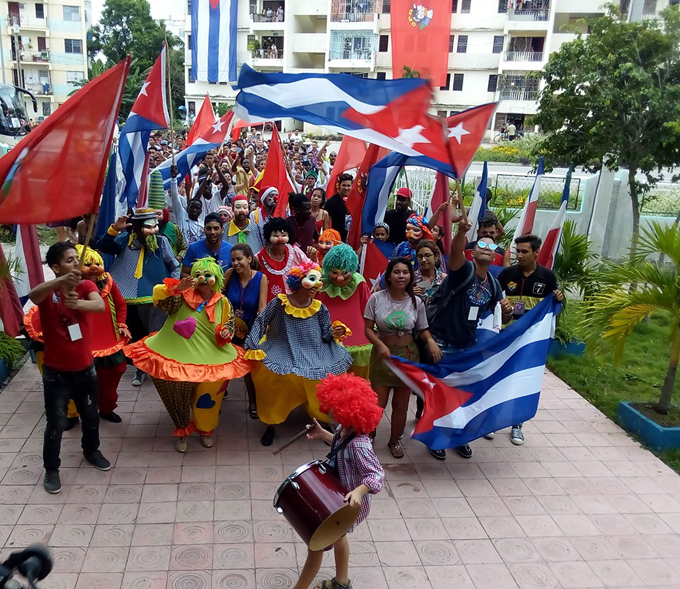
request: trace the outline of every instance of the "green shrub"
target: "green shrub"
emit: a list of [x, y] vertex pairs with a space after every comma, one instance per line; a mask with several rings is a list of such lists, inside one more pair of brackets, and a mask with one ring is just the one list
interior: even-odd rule
[[16, 367], [26, 353], [26, 351], [19, 341], [3, 332], [0, 332], [0, 357], [6, 364], [10, 371], [15, 367]]

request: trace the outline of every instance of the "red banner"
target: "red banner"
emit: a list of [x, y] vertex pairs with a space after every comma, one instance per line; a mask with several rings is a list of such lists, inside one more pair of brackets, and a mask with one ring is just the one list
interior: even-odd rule
[[391, 18], [391, 42], [393, 78], [403, 77], [404, 66], [419, 72], [421, 78], [429, 78], [434, 87], [446, 85], [449, 51], [449, 39], [451, 32], [451, 0], [423, 0], [422, 4], [407, 0], [392, 0], [390, 12]]

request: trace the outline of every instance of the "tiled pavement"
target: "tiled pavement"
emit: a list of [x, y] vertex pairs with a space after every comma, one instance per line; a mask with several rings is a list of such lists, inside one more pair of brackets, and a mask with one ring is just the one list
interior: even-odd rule
[[[375, 446], [387, 472], [387, 487], [374, 501], [370, 517], [352, 537], [351, 572], [356, 589], [468, 589], [632, 587], [680, 588], [680, 478], [553, 375], [547, 374], [538, 416], [525, 426], [526, 446], [512, 447], [507, 432], [473, 443], [474, 457], [467, 462], [452, 453], [444, 463], [434, 460], [420, 443], [405, 441], [407, 457], [393, 460], [386, 449], [386, 424], [381, 425]], [[272, 495], [284, 477], [301, 464], [324, 455], [328, 449], [319, 442], [300, 441], [277, 457], [258, 443], [263, 426], [247, 417], [242, 382], [232, 383], [229, 400], [224, 403], [215, 448], [205, 450], [193, 436], [186, 456], [174, 451], [170, 422], [150, 382], [135, 391], [127, 374], [120, 388], [122, 424], [102, 423], [102, 451], [115, 465], [111, 472], [101, 473], [83, 461], [79, 449], [79, 427], [65, 434], [62, 450], [62, 494], [50, 497], [42, 488], [41, 446], [44, 423], [41, 385], [36, 367], [28, 363], [0, 396], [0, 556], [37, 541], [51, 546], [56, 568], [41, 588], [73, 588], [284, 589], [292, 585], [305, 555], [305, 547], [271, 506]], [[281, 429], [276, 444], [303, 428], [304, 416], [296, 413], [289, 426]], [[321, 571], [330, 575], [333, 557], [329, 554]]]

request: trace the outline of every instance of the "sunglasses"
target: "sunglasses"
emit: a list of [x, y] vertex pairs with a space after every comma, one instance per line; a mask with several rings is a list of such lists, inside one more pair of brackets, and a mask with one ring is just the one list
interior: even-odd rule
[[478, 242], [476, 245], [482, 249], [486, 249], [487, 248], [491, 251], [495, 251], [498, 247], [498, 245], [494, 243]]

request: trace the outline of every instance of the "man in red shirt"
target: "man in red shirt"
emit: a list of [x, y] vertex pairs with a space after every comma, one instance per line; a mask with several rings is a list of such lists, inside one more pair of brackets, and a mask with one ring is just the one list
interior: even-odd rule
[[29, 295], [32, 302], [38, 305], [44, 334], [44, 346], [43, 383], [47, 426], [44, 434], [43, 457], [45, 472], [44, 487], [47, 492], [54, 494], [61, 492], [61, 484], [59, 475], [61, 438], [67, 423], [67, 410], [69, 399], [73, 398], [82, 421], [82, 446], [85, 459], [100, 470], [110, 470], [111, 464], [99, 451], [99, 426], [97, 378], [90, 343], [90, 330], [86, 312], [104, 312], [105, 305], [94, 283], [90, 281], [82, 281], [77, 253], [74, 245], [69, 242], [58, 242], [50, 247], [46, 255], [47, 262], [57, 277], [34, 288]]

